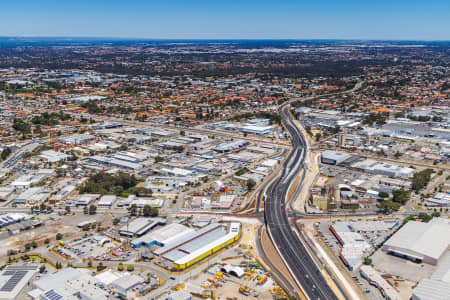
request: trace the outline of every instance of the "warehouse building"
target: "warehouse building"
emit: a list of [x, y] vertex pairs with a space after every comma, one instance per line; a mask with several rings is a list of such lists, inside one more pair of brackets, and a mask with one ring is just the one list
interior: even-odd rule
[[136, 287], [144, 283], [145, 279], [138, 275], [134, 274], [131, 274], [117, 279], [111, 283], [111, 286], [116, 289], [120, 292], [122, 293], [126, 293]]
[[214, 150], [217, 152], [222, 153], [231, 152], [238, 149], [242, 148], [248, 145], [249, 144], [247, 141], [239, 140], [234, 140], [236, 141], [226, 142], [221, 144], [217, 146]]
[[24, 191], [20, 194], [14, 199], [14, 202], [18, 204], [22, 204], [26, 203], [31, 204], [40, 204], [40, 203], [45, 201], [46, 200], [50, 197], [50, 192], [45, 190], [41, 187], [33, 187]]
[[98, 206], [101, 207], [111, 207], [116, 200], [118, 198], [114, 195], [103, 195], [100, 199], [98, 203]]
[[65, 161], [68, 157], [66, 154], [59, 152], [51, 150], [45, 150], [47, 151], [42, 151], [39, 156], [41, 158], [46, 160], [50, 163], [54, 163], [60, 161]]
[[186, 234], [194, 231], [194, 230], [186, 226], [176, 223], [174, 223], [150, 232], [142, 236], [131, 241], [131, 246], [134, 248], [138, 248], [144, 246], [149, 248], [155, 246], [164, 246], [168, 244], [182, 236]]
[[180, 290], [181, 291], [176, 291], [171, 293], [167, 296], [167, 300], [192, 300], [192, 295], [187, 292]]
[[15, 188], [13, 187], [0, 187], [0, 201], [7, 201], [14, 193], [15, 192]]
[[95, 285], [95, 279], [90, 274], [90, 270], [84, 269], [67, 268], [48, 275], [34, 282], [33, 285], [37, 290], [32, 291], [36, 294], [40, 294], [40, 299], [45, 300], [65, 299], [106, 300], [108, 299], [108, 292]]
[[382, 248], [387, 253], [419, 263], [423, 262], [433, 265], [437, 265], [440, 260], [449, 249], [450, 243], [450, 222], [448, 219], [440, 218], [434, 218], [428, 223], [410, 221], [406, 224], [385, 243]]
[[37, 184], [41, 181], [47, 177], [43, 175], [24, 174], [10, 183], [10, 187], [11, 186], [15, 188], [20, 188], [24, 189], [29, 187], [34, 184]]
[[0, 228], [2, 228], [11, 224], [17, 223], [28, 219], [31, 218], [30, 216], [22, 213], [9, 213], [0, 216]]
[[446, 257], [440, 262], [438, 267], [433, 273], [430, 278], [426, 278], [421, 280], [413, 291], [412, 300], [448, 300], [450, 293], [450, 255], [446, 255]]
[[266, 135], [270, 133], [274, 130], [274, 127], [272, 126], [261, 126], [248, 124], [240, 127], [240, 131], [244, 133], [259, 135]]
[[87, 206], [93, 203], [100, 198], [101, 195], [99, 194], [82, 194], [76, 199], [75, 204], [77, 206]]
[[159, 256], [164, 259], [173, 264], [173, 268], [180, 270], [185, 269], [220, 250], [238, 240], [240, 236], [240, 223], [230, 223], [227, 231], [222, 224], [217, 223], [213, 223], [197, 231], [188, 233], [160, 248], [155, 250], [154, 254]]
[[125, 160], [119, 159], [116, 157], [109, 155], [104, 156], [98, 155], [96, 155], [89, 158], [89, 161], [92, 162], [100, 164], [104, 164], [104, 165], [117, 167], [134, 171], [134, 170], [138, 170], [142, 168], [143, 166], [142, 164], [129, 161], [130, 160]]
[[37, 273], [39, 266], [35, 265], [8, 265], [0, 274], [0, 299], [4, 300], [8, 300], [19, 299], [19, 295], [26, 286], [29, 285], [31, 278]]
[[58, 138], [58, 142], [59, 141], [65, 144], [72, 145], [77, 145], [82, 144], [93, 140], [96, 138], [92, 135], [88, 134], [78, 134], [70, 136]]
[[123, 236], [133, 237], [134, 236], [142, 236], [153, 228], [159, 225], [163, 225], [166, 223], [165, 219], [157, 218], [138, 218], [125, 225], [120, 229], [119, 230], [119, 234]]
[[356, 169], [367, 173], [384, 175], [386, 176], [398, 178], [408, 178], [412, 177], [415, 170], [411, 168], [405, 167], [401, 167], [398, 165], [391, 163], [384, 163], [378, 162], [374, 160], [367, 159], [367, 160], [360, 161], [353, 164], [352, 163], [352, 167]]
[[325, 164], [338, 165], [342, 163], [351, 157], [350, 155], [344, 153], [327, 150], [327, 151], [322, 152], [321, 157], [321, 162]]

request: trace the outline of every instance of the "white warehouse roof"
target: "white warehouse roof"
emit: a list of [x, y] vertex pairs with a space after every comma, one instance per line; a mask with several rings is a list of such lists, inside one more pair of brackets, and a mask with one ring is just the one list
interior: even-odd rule
[[423, 259], [429, 258], [436, 263], [447, 250], [450, 245], [450, 221], [443, 218], [434, 218], [428, 223], [410, 221], [405, 225], [384, 244], [383, 249], [387, 251], [400, 251], [409, 255]]

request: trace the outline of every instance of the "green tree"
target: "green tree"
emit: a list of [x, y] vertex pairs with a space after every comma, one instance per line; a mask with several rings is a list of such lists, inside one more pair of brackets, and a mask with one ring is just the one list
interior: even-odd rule
[[235, 173], [236, 176], [242, 176], [244, 174], [244, 170], [242, 168], [237, 171]]
[[431, 179], [431, 175], [433, 172], [433, 170], [429, 168], [422, 171], [414, 173], [412, 181], [412, 189], [418, 192], [428, 184]]
[[427, 213], [422, 212], [418, 214], [418, 219], [419, 219], [423, 220], [421, 221], [427, 223], [432, 219], [432, 216], [427, 214]]
[[146, 204], [143, 208], [143, 215], [146, 216], [150, 216], [152, 212], [152, 210], [151, 206], [147, 205]]
[[134, 270], [135, 269], [133, 264], [129, 264], [128, 266], [127, 264], [127, 271], [129, 272], [133, 272]]
[[56, 236], [56, 240], [61, 240], [63, 237], [64, 236], [60, 233], [57, 233]]
[[128, 208], [130, 215], [135, 216], [137, 215], [137, 208], [136, 204], [132, 204], [132, 205], [128, 207]]
[[4, 149], [3, 150], [0, 155], [1, 156], [1, 160], [5, 160], [11, 153], [11, 149], [8, 147], [7, 147]]
[[249, 191], [253, 189], [253, 188], [256, 184], [256, 182], [252, 179], [248, 179], [246, 183], [247, 188]]
[[96, 214], [97, 207], [93, 204], [92, 203], [89, 207], [89, 214], [92, 214], [90, 215]]
[[441, 213], [440, 215], [440, 212], [434, 211], [436, 212], [431, 213], [431, 216], [434, 217], [440, 217]]
[[403, 205], [404, 204], [409, 200], [410, 196], [410, 191], [408, 190], [404, 190], [400, 189], [398, 190], [394, 190], [392, 193], [393, 197], [393, 201], [399, 203]]
[[154, 162], [157, 163], [163, 162], [165, 159], [164, 158], [160, 156], [156, 156], [154, 159]]
[[364, 257], [364, 259], [363, 263], [366, 265], [371, 265], [372, 263], [372, 259], [369, 257]]
[[159, 209], [156, 207], [151, 207], [151, 216], [153, 217], [157, 217], [159, 214]]
[[399, 209], [400, 207], [400, 203], [393, 202], [389, 200], [384, 200], [377, 204], [377, 207], [383, 212], [388, 214]]
[[121, 263], [119, 263], [118, 268], [117, 267], [118, 271], [124, 271], [124, 265]]
[[101, 261], [97, 266], [96, 268], [98, 272], [100, 272], [106, 268], [106, 265], [105, 267]]
[[42, 265], [41, 265], [39, 269], [39, 273], [41, 273], [41, 274], [45, 272], [46, 268], [44, 264]]
[[388, 198], [389, 196], [390, 195], [386, 192], [380, 191], [382, 192], [379, 192], [378, 196], [381, 198]]

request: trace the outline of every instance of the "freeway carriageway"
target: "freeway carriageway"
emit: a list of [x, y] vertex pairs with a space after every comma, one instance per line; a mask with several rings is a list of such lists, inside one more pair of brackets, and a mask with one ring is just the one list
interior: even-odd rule
[[283, 163], [283, 168], [279, 176], [267, 187], [264, 208], [264, 216], [269, 235], [295, 281], [302, 289], [305, 295], [309, 299], [318, 299], [329, 300], [337, 298], [322, 275], [321, 271], [311, 256], [297, 233], [292, 229], [285, 206], [288, 191], [291, 183], [301, 170], [304, 164], [306, 149], [306, 142], [302, 134], [294, 123], [288, 110], [288, 105], [283, 105], [278, 108], [285, 127], [292, 137], [292, 149], [288, 157]]
[[[288, 156], [284, 161], [281, 169], [277, 177], [268, 184], [265, 192], [264, 209], [264, 218], [268, 233], [274, 245], [296, 283], [302, 290], [306, 298], [327, 300], [338, 299], [323, 276], [319, 267], [307, 249], [305, 244], [297, 232], [292, 229], [286, 207], [289, 188], [298, 174], [302, 173], [299, 187], [303, 186], [304, 177], [306, 172], [301, 172], [305, 167], [305, 160], [308, 149], [308, 144], [302, 132], [295, 123], [289, 110], [289, 104], [294, 101], [301, 101], [302, 99], [293, 99], [280, 105], [279, 112], [284, 126], [291, 136], [292, 148]], [[335, 95], [343, 93], [352, 92], [360, 88], [363, 82], [359, 81], [352, 90], [328, 95]], [[311, 97], [302, 100], [315, 99]], [[297, 299], [301, 296], [296, 294]]]

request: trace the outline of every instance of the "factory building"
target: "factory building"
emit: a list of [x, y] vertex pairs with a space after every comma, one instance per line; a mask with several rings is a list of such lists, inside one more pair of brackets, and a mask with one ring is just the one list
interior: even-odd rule
[[229, 223], [228, 230], [221, 224], [217, 223], [213, 223], [197, 231], [187, 233], [164, 246], [155, 250], [154, 254], [159, 256], [164, 259], [173, 264], [173, 268], [180, 270], [185, 269], [220, 250], [238, 240], [240, 236], [240, 223]]
[[443, 218], [434, 218], [428, 223], [410, 221], [406, 224], [385, 243], [382, 248], [387, 253], [416, 262], [420, 263], [424, 262], [433, 265], [437, 265], [440, 260], [449, 249], [450, 243], [450, 221]]

